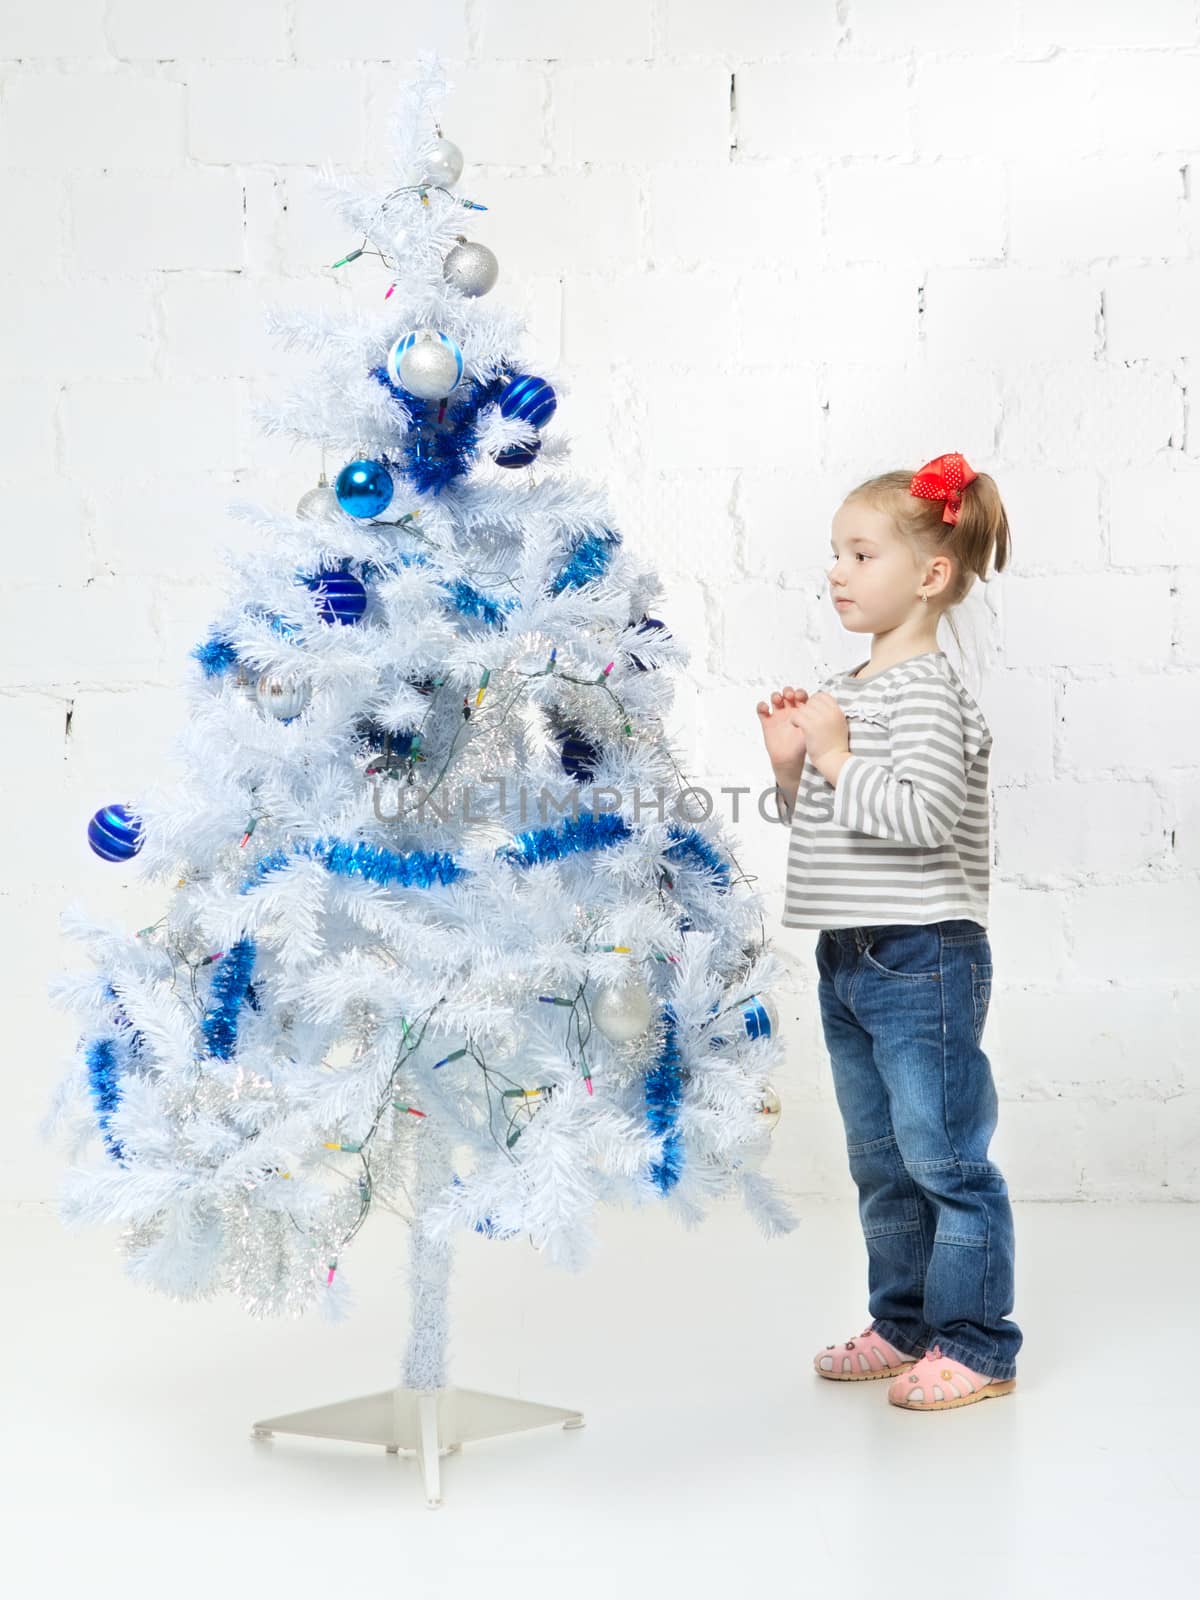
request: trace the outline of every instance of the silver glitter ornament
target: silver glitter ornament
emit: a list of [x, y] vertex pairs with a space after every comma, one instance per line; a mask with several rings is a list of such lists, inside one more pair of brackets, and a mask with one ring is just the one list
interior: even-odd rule
[[258, 681], [255, 690], [255, 699], [261, 708], [280, 720], [287, 720], [300, 714], [309, 702], [311, 690], [308, 680], [283, 678], [265, 673]]
[[450, 394], [461, 378], [463, 367], [461, 353], [456, 345], [446, 337], [423, 331], [399, 356], [394, 365], [399, 385], [415, 397], [423, 399], [442, 399]]
[[296, 510], [297, 517], [304, 520], [323, 520], [341, 511], [335, 492], [322, 472], [317, 486], [307, 491], [299, 500]]
[[617, 987], [601, 990], [590, 1002], [591, 1019], [603, 1035], [614, 1043], [628, 1043], [646, 1032], [654, 1017], [654, 1004], [651, 996], [639, 977], [631, 977]]
[[498, 259], [488, 247], [475, 241], [469, 241], [460, 236], [458, 242], [444, 259], [443, 272], [446, 281], [456, 287], [465, 295], [475, 297], [484, 295], [493, 288], [498, 278], [499, 266]]
[[464, 163], [462, 152], [453, 142], [443, 138], [439, 138], [425, 164], [425, 182], [452, 187], [461, 175]]

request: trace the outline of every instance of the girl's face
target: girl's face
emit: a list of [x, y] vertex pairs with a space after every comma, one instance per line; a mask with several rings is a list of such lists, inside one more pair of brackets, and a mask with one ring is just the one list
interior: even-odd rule
[[897, 535], [889, 515], [863, 500], [845, 501], [833, 518], [831, 534], [831, 564], [828, 572], [833, 602], [844, 627], [853, 632], [883, 632], [898, 626], [922, 605], [919, 594], [920, 576], [912, 551]]

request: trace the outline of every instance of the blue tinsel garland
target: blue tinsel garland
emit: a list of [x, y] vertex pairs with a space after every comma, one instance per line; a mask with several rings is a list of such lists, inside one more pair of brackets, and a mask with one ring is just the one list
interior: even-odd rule
[[212, 984], [209, 1007], [202, 1020], [201, 1027], [210, 1054], [222, 1060], [231, 1059], [236, 1045], [238, 1015], [248, 997], [256, 950], [254, 942], [248, 938], [235, 943], [219, 964]]
[[439, 586], [447, 595], [461, 615], [481, 620], [490, 626], [497, 626], [505, 621], [508, 613], [518, 604], [515, 597], [494, 598], [476, 589], [463, 579], [443, 581]]
[[287, 866], [298, 853], [320, 861], [332, 872], [347, 876], [360, 876], [367, 881], [387, 885], [428, 888], [435, 884], [450, 885], [468, 873], [447, 852], [413, 852], [402, 854], [362, 841], [355, 842], [324, 838], [296, 843], [290, 851], [280, 850], [263, 857], [255, 868], [256, 875], [241, 886], [243, 894], [269, 873]]
[[615, 813], [601, 813], [596, 815], [584, 814], [576, 818], [569, 818], [560, 826], [532, 830], [517, 836], [512, 844], [497, 852], [498, 857], [516, 866], [527, 867], [561, 859], [574, 853], [608, 847], [619, 843], [630, 836], [631, 830], [622, 817]]
[[401, 567], [428, 566], [432, 564], [430, 557], [424, 551], [410, 551], [396, 550], [391, 553], [386, 562], [364, 561], [360, 569], [362, 578], [366, 581], [374, 581], [394, 576], [394, 568]]
[[[241, 892], [246, 893], [271, 872], [281, 870], [300, 854], [319, 860], [332, 871], [345, 875], [357, 875], [376, 883], [428, 888], [436, 884], [449, 885], [471, 874], [447, 852], [411, 852], [403, 855], [369, 843], [321, 839], [297, 842], [290, 850], [278, 850], [263, 857], [255, 866], [255, 875], [242, 883]], [[610, 812], [567, 819], [561, 826], [528, 831], [497, 851], [497, 858], [520, 868], [558, 860], [579, 852], [607, 847], [629, 837], [631, 830], [620, 816]]]
[[236, 663], [236, 655], [232, 643], [221, 635], [213, 635], [205, 642], [193, 648], [190, 655], [199, 662], [206, 676], [211, 677], [218, 676]]
[[[268, 874], [286, 867], [299, 853], [318, 860], [334, 872], [381, 884], [425, 888], [438, 884], [447, 886], [471, 874], [447, 852], [411, 852], [402, 854], [362, 841], [354, 843], [335, 839], [296, 842], [290, 850], [277, 850], [263, 857], [255, 866], [255, 875], [242, 883], [241, 892], [246, 893]], [[605, 812], [569, 818], [560, 824], [518, 834], [512, 843], [497, 850], [496, 858], [522, 868], [558, 861], [578, 853], [611, 847], [633, 836], [631, 827], [619, 814]], [[711, 844], [695, 831], [671, 828], [670, 852], [682, 851], [690, 863], [710, 871], [723, 886], [729, 882], [729, 868]]]
[[119, 1104], [120, 1094], [114, 1040], [108, 1037], [100, 1037], [93, 1041], [86, 1051], [86, 1062], [90, 1092], [98, 1113], [98, 1123], [110, 1155], [119, 1162], [123, 1162], [123, 1146], [108, 1130], [109, 1119]]
[[664, 1194], [678, 1182], [682, 1151], [681, 1139], [677, 1127], [678, 1111], [682, 1098], [682, 1078], [677, 1025], [673, 1010], [668, 1006], [663, 1010], [664, 1038], [655, 1067], [647, 1074], [645, 1092], [647, 1119], [651, 1130], [657, 1135], [664, 1135], [661, 1158], [650, 1166], [650, 1178]]
[[611, 530], [587, 533], [579, 540], [566, 563], [559, 571], [548, 586], [550, 594], [557, 596], [569, 588], [580, 588], [601, 578], [607, 571], [614, 553], [621, 541], [620, 536]]
[[729, 866], [712, 844], [696, 830], [673, 827], [668, 830], [673, 842], [666, 847], [666, 852], [681, 856], [691, 864], [699, 866], [711, 872], [722, 887], [728, 887], [731, 876]]
[[[508, 613], [517, 607], [518, 602], [515, 596], [496, 597], [479, 590], [463, 579], [445, 579], [437, 585], [461, 615], [481, 620], [490, 626], [502, 625]], [[389, 567], [428, 567], [434, 564], [426, 552], [397, 550], [390, 555], [386, 564], [371, 562], [363, 563], [362, 574], [365, 579], [374, 579], [392, 576]]]
[[395, 459], [383, 458], [384, 464], [398, 471], [418, 492], [436, 494], [470, 470], [477, 453], [479, 411], [497, 399], [508, 383], [503, 376], [483, 383], [467, 377], [461, 381], [447, 398], [445, 415], [438, 421], [443, 402], [438, 400], [423, 401], [393, 384], [385, 367], [375, 367], [370, 373], [404, 408], [412, 421]]

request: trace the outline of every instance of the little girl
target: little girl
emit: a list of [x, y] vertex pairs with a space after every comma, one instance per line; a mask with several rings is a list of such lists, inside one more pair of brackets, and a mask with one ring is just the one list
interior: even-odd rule
[[870, 1322], [860, 1335], [813, 1356], [817, 1374], [837, 1381], [889, 1377], [888, 1401], [911, 1410], [945, 1409], [1012, 1392], [1022, 1332], [1008, 1316], [1014, 1301], [1014, 1226], [1005, 1179], [986, 1153], [997, 1123], [998, 1102], [988, 1057], [981, 1047], [993, 972], [988, 934], [990, 730], [937, 641], [937, 626], [992, 563], [1001, 571], [1009, 558], [1008, 522], [995, 482], [955, 453], [867, 480], [849, 493], [832, 521], [831, 599], [848, 631], [873, 634], [870, 660], [825, 678], [815, 695], [786, 686], [756, 708], [790, 834], [784, 925], [818, 929], [819, 1004], [867, 1250]]

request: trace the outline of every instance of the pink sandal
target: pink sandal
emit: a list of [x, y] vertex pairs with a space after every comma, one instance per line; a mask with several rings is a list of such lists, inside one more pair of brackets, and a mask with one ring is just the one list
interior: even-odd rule
[[953, 1408], [1013, 1392], [1016, 1379], [995, 1379], [976, 1372], [955, 1359], [943, 1355], [938, 1345], [934, 1345], [905, 1376], [896, 1378], [887, 1391], [889, 1402], [905, 1409], [923, 1411]]
[[890, 1377], [906, 1372], [914, 1365], [916, 1358], [905, 1355], [868, 1325], [863, 1333], [839, 1346], [830, 1345], [813, 1357], [813, 1367], [819, 1376], [837, 1380], [860, 1380]]

